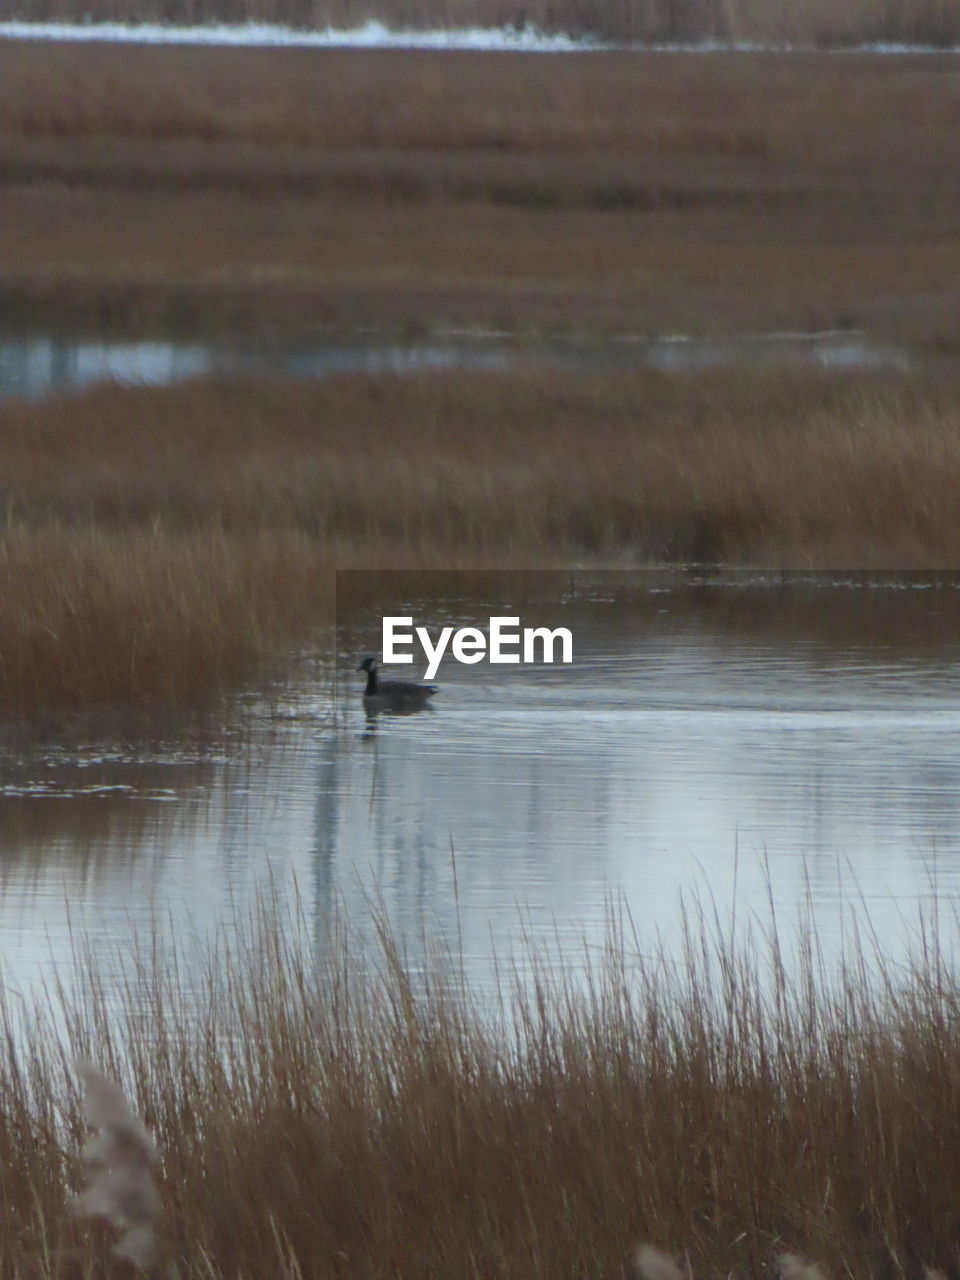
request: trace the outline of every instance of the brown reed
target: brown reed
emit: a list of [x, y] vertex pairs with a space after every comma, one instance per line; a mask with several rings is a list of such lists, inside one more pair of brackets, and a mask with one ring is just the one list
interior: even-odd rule
[[423, 331], [452, 326], [547, 332], [706, 333], [855, 326], [955, 343], [960, 272], [954, 175], [960, 171], [960, 88], [949, 58], [603, 54], [566, 58], [360, 51], [145, 48], [5, 42], [0, 87], [0, 303], [8, 326], [58, 331], [67, 322], [94, 332], [236, 332], [263, 343], [328, 327]]
[[335, 568], [547, 567], [583, 563], [613, 566], [670, 562], [788, 567], [950, 568], [960, 559], [960, 391], [950, 376], [838, 374], [788, 366], [679, 375], [642, 371], [581, 374], [532, 366], [510, 374], [469, 372], [337, 377], [326, 381], [215, 379], [164, 388], [103, 387], [49, 402], [0, 406], [0, 467], [6, 479], [6, 527], [0, 546], [0, 700], [12, 711], [121, 702], [156, 706], [203, 698], [249, 679], [309, 627], [329, 618]]
[[865, 944], [852, 944], [839, 971], [827, 971], [808, 935], [788, 964], [784, 941], [717, 938], [695, 909], [680, 954], [612, 934], [605, 959], [585, 976], [564, 965], [520, 970], [495, 993], [474, 992], [441, 961], [412, 975], [386, 934], [380, 961], [354, 951], [342, 929], [318, 964], [313, 928], [286, 915], [176, 970], [165, 947], [150, 939], [121, 984], [88, 966], [82, 988], [55, 994], [26, 1017], [2, 990], [6, 1034], [0, 1044], [0, 1256], [6, 1274], [60, 1278], [109, 1275], [112, 1242], [67, 1213], [69, 1179], [83, 1130], [79, 1098], [69, 1079], [71, 1053], [96, 1054], [157, 1138], [168, 1256], [184, 1277], [356, 1276], [373, 1280], [478, 1275], [527, 1280], [679, 1274], [668, 1253], [632, 1251], [635, 1240], [667, 1241], [696, 1278], [757, 1275], [772, 1263], [786, 1276], [920, 1277], [925, 1264], [955, 1266], [960, 1165], [953, 1136], [959, 1121], [957, 983], [932, 926], [919, 933], [914, 960], [896, 971]]
[[[58, 527], [95, 529], [102, 538], [135, 530], [144, 548], [203, 533], [214, 556], [228, 556], [232, 536], [305, 539], [287, 563], [306, 577], [317, 549], [338, 566], [385, 567], [419, 563], [546, 566], [588, 556], [609, 562], [716, 561], [767, 565], [937, 567], [957, 562], [960, 392], [949, 374], [836, 373], [787, 364], [672, 375], [653, 370], [570, 372], [534, 365], [511, 372], [430, 372], [414, 375], [343, 375], [319, 381], [214, 378], [159, 389], [105, 386], [52, 402], [0, 406], [0, 465], [7, 480], [7, 508], [11, 531]], [[222, 559], [206, 574], [193, 564], [200, 594], [238, 580]], [[299, 597], [279, 571], [286, 552], [262, 548], [266, 576], [279, 572], [277, 596]], [[8, 559], [17, 541], [7, 535]]]
[[228, 534], [215, 530], [191, 532], [51, 524], [10, 526], [0, 542], [0, 703], [8, 716], [29, 717], [44, 708], [70, 710], [134, 707], [161, 709], [214, 703], [225, 691], [266, 675], [308, 623], [322, 621], [333, 590], [329, 569], [320, 549], [295, 534]]

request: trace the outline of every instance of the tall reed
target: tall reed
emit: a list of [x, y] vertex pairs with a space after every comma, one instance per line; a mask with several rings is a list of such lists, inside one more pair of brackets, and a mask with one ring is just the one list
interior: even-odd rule
[[322, 381], [222, 379], [156, 389], [103, 388], [45, 405], [0, 407], [0, 456], [12, 529], [94, 527], [102, 539], [133, 530], [141, 548], [202, 534], [214, 556], [207, 571], [197, 561], [196, 593], [243, 590], [226, 560], [234, 535], [259, 550], [266, 584], [277, 567], [272, 608], [296, 610], [301, 594], [283, 572], [309, 580], [319, 554], [340, 567], [483, 564], [493, 567], [547, 567], [588, 556], [608, 562], [717, 561], [785, 566], [948, 567], [960, 555], [960, 448], [956, 429], [960, 392], [949, 377], [832, 373], [793, 365], [674, 374], [648, 370], [568, 372], [532, 365], [511, 373], [443, 372], [417, 375], [343, 376]]
[[684, 376], [639, 372], [582, 375], [532, 368], [509, 374], [348, 375], [313, 385], [290, 381], [213, 380], [162, 389], [98, 388], [57, 402], [0, 406], [0, 467], [6, 479], [6, 526], [0, 539], [0, 704], [14, 714], [103, 703], [182, 704], [242, 683], [332, 612], [334, 567], [545, 567], [576, 563], [735, 563], [785, 567], [951, 567], [960, 555], [960, 457], [956, 429], [960, 397], [950, 380], [825, 374], [804, 370], [736, 370]]
[[218, 379], [165, 388], [103, 387], [50, 403], [0, 406], [0, 468], [6, 480], [6, 525], [0, 537], [0, 704], [10, 713], [117, 702], [154, 706], [194, 701], [247, 680], [331, 614], [334, 568], [546, 568], [586, 562], [611, 566], [669, 562], [790, 567], [950, 568], [960, 558], [960, 394], [950, 378], [833, 374], [793, 368], [669, 375], [648, 371], [564, 373], [533, 366], [512, 373], [430, 373], [417, 376], [345, 376], [322, 382]]
[[696, 1276], [756, 1275], [773, 1260], [797, 1277], [800, 1256], [815, 1259], [828, 1275], [919, 1276], [923, 1265], [956, 1267], [960, 1164], [955, 1137], [960, 1119], [960, 992], [946, 942], [958, 925], [949, 903], [941, 903], [941, 932], [928, 922], [907, 966], [886, 962], [866, 943], [851, 942], [841, 968], [828, 970], [811, 935], [733, 938], [694, 908], [683, 940], [656, 945], [613, 928], [604, 961], [583, 972], [579, 961], [557, 956], [561, 967], [502, 968], [500, 990], [473, 989], [450, 967], [408, 972], [399, 941], [384, 933], [378, 961], [335, 925], [318, 961], [313, 926], [281, 913], [213, 949], [199, 968], [149, 940], [123, 976], [88, 967], [84, 983], [25, 1013], [4, 993], [6, 1033], [0, 1046], [0, 1246], [6, 1275], [99, 1275], [116, 1237], [95, 1232], [66, 1211], [84, 1129], [71, 1058], [85, 1054], [116, 1080], [157, 1140], [169, 1255], [185, 1276], [391, 1276], [611, 1277], [623, 1273], [637, 1243], [648, 1242], [686, 1260]]
[[329, 618], [333, 584], [329, 564], [317, 547], [294, 533], [230, 535], [215, 529], [193, 532], [130, 528], [72, 527], [49, 522], [40, 526], [14, 525], [0, 537], [0, 704], [8, 716], [27, 716], [43, 708], [75, 709], [112, 706], [173, 707], [210, 700], [263, 672], [270, 659], [278, 659], [304, 626]]

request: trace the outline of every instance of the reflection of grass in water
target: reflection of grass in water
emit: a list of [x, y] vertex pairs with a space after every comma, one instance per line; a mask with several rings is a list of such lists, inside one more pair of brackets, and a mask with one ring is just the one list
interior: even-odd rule
[[[170, 1225], [167, 1245], [186, 1276], [612, 1276], [635, 1242], [648, 1239], [687, 1252], [698, 1276], [756, 1275], [772, 1256], [795, 1251], [821, 1259], [829, 1274], [884, 1275], [918, 1260], [953, 1257], [958, 1184], [957, 987], [933, 930], [926, 931], [913, 963], [898, 969], [854, 943], [835, 977], [825, 977], [810, 937], [788, 962], [777, 945], [722, 937], [693, 912], [678, 963], [613, 931], [605, 955], [584, 978], [543, 965], [516, 986], [506, 977], [500, 1000], [474, 998], [448, 964], [411, 977], [395, 942], [385, 935], [380, 964], [359, 975], [343, 936], [316, 968], [315, 943], [282, 913], [190, 973], [193, 995], [148, 941], [122, 982], [88, 970], [86, 995], [53, 997], [24, 1034], [10, 1002], [0, 1060], [0, 1185], [5, 1266], [17, 1275], [83, 1275], [108, 1245], [65, 1214], [82, 1128], [70, 1062], [79, 1052], [119, 1079], [162, 1150], [161, 1196]], [[54, 1007], [63, 1000], [65, 1033], [55, 1032]]]
[[101, 388], [48, 404], [0, 406], [0, 465], [7, 487], [8, 526], [0, 548], [0, 695], [12, 710], [119, 700], [149, 704], [193, 700], [242, 679], [311, 622], [329, 615], [333, 567], [544, 567], [584, 563], [718, 562], [810, 566], [953, 567], [960, 559], [960, 446], [955, 428], [960, 402], [956, 385], [788, 369], [670, 376], [649, 372], [578, 376], [533, 368], [511, 375], [457, 372], [403, 377], [344, 376], [323, 382], [212, 380], [161, 389]]

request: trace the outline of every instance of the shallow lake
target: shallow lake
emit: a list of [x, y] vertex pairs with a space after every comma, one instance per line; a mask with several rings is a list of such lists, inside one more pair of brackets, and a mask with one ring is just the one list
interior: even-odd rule
[[[610, 905], [629, 913], [642, 945], [679, 938], [683, 907], [698, 898], [724, 922], [769, 921], [772, 907], [784, 936], [808, 912], [828, 959], [840, 950], [844, 919], [868, 920], [889, 956], [901, 955], [922, 906], [939, 897], [952, 935], [960, 864], [960, 577], [818, 576], [685, 578], [679, 574], [347, 575], [339, 592], [337, 680], [325, 667], [271, 705], [249, 700], [237, 711], [237, 729], [212, 746], [169, 739], [141, 747], [92, 740], [67, 747], [55, 738], [6, 753], [0, 768], [0, 949], [3, 982], [21, 989], [68, 962], [72, 934], [121, 964], [154, 917], [181, 942], [204, 935], [266, 890], [294, 883], [319, 950], [329, 945], [330, 917], [341, 911], [361, 935], [382, 912], [416, 965], [438, 936], [462, 951], [469, 979], [482, 986], [493, 981], [494, 966], [530, 943], [576, 968], [602, 945]], [[520, 616], [527, 625], [567, 626], [575, 641], [571, 665], [441, 665], [431, 707], [415, 716], [365, 715], [356, 665], [362, 653], [378, 651], [383, 609], [430, 626], [480, 624], [493, 613]], [[420, 677], [423, 664], [397, 671]]]
[[742, 362], [755, 366], [788, 361], [831, 369], [906, 370], [918, 362], [916, 354], [857, 332], [769, 333], [723, 339], [628, 336], [604, 340], [576, 338], [524, 339], [511, 334], [455, 331], [416, 340], [376, 333], [326, 334], [284, 346], [245, 346], [241, 343], [91, 340], [51, 336], [0, 336], [0, 397], [36, 398], [105, 381], [160, 386], [200, 375], [254, 373], [320, 378], [340, 373], [419, 373], [431, 370], [464, 368], [506, 370], [532, 362], [572, 370], [648, 368], [682, 373]]

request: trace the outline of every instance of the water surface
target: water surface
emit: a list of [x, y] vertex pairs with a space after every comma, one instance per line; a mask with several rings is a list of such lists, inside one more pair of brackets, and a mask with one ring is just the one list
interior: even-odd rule
[[692, 53], [696, 54], [773, 52], [786, 55], [792, 52], [850, 55], [958, 54], [960, 47], [895, 41], [875, 41], [849, 46], [833, 47], [710, 39], [671, 43], [630, 43], [602, 41], [591, 36], [542, 31], [519, 20], [502, 27], [426, 29], [394, 29], [375, 19], [356, 27], [307, 30], [267, 23], [185, 25], [165, 23], [0, 21], [0, 38], [13, 39], [123, 43], [213, 45], [260, 47], [381, 48], [565, 54], [603, 50], [645, 53]]
[[[382, 911], [417, 964], [438, 936], [461, 947], [469, 979], [483, 986], [522, 940], [560, 953], [575, 970], [602, 941], [611, 900], [629, 910], [643, 946], [679, 939], [684, 897], [714, 903], [721, 921], [776, 918], [789, 934], [801, 908], [812, 915], [827, 957], [839, 953], [844, 918], [868, 919], [892, 957], [902, 954], [919, 909], [937, 894], [949, 911], [960, 885], [960, 580], [937, 578], [718, 578], [695, 582], [676, 576], [515, 575], [506, 581], [447, 575], [426, 584], [421, 576], [389, 599], [389, 577], [342, 596], [338, 683], [321, 676], [294, 689], [282, 705], [247, 707], [242, 734], [213, 746], [169, 740], [146, 746], [48, 741], [6, 756], [0, 768], [0, 941], [4, 983], [28, 986], [69, 957], [71, 932], [120, 963], [157, 914], [180, 942], [204, 935], [272, 885], [295, 882], [319, 950], [330, 945], [329, 919], [340, 910], [360, 929]], [[492, 612], [519, 611], [531, 624], [568, 625], [575, 635], [575, 661], [570, 667], [442, 666], [432, 708], [416, 716], [367, 718], [359, 695], [358, 656], [379, 647], [379, 612], [385, 603], [425, 622], [480, 622]]]
[[854, 332], [830, 331], [821, 333], [770, 333], [720, 339], [626, 335], [603, 340], [572, 337], [535, 340], [498, 332], [450, 332], [415, 341], [384, 334], [320, 334], [313, 339], [274, 348], [222, 342], [84, 340], [64, 337], [0, 337], [0, 398], [14, 396], [32, 398], [76, 390], [100, 381], [160, 386], [203, 375], [253, 373], [322, 378], [344, 373], [418, 374], [426, 371], [463, 368], [507, 371], [533, 363], [573, 371], [647, 369], [683, 373], [745, 362], [755, 368], [788, 361], [826, 369], [907, 370], [917, 361], [906, 349]]

